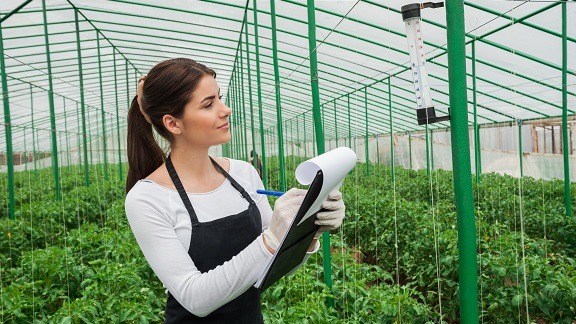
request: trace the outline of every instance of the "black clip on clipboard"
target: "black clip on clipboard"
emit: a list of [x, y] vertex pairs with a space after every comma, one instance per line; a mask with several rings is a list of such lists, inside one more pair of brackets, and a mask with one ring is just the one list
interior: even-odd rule
[[258, 288], [262, 292], [291, 271], [302, 262], [319, 227], [315, 222], [317, 212], [309, 216], [305, 221], [298, 225], [304, 216], [316, 200], [322, 188], [323, 180], [323, 172], [319, 170], [310, 186], [301, 206], [286, 235], [279, 248], [274, 255], [270, 265], [263, 274], [264, 278]]

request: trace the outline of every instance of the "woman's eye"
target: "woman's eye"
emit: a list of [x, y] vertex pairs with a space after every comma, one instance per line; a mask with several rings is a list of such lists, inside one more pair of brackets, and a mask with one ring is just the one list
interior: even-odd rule
[[218, 96], [219, 100], [222, 100], [223, 96], [224, 95], [220, 95]]

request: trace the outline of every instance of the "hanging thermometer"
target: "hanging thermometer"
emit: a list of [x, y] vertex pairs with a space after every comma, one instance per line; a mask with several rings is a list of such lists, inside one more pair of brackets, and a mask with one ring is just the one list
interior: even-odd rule
[[421, 17], [420, 10], [424, 8], [432, 8], [443, 7], [443, 3], [433, 3], [429, 2], [424, 4], [417, 3], [409, 4], [401, 7], [402, 16], [405, 23], [413, 82], [416, 97], [417, 111], [417, 119], [419, 125], [432, 123], [449, 119], [449, 116], [441, 117], [436, 117], [435, 111], [430, 92], [430, 87], [428, 81], [428, 74], [426, 68], [426, 60], [423, 46], [423, 42], [421, 26]]

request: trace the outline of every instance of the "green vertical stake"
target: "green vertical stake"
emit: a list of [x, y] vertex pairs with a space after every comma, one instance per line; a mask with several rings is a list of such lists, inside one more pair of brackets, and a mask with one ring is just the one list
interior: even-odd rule
[[[36, 132], [34, 124], [34, 100], [32, 84], [30, 84], [30, 97], [31, 117], [32, 139], [33, 152], [34, 168], [34, 175], [36, 180], [38, 177], [37, 154], [37, 135], [35, 138]], [[2, 56], [4, 54], [0, 53], [1, 57]], [[1, 31], [0, 33], [0, 40], [1, 38]], [[0, 28], [1, 30], [1, 25]]]
[[454, 190], [458, 223], [459, 275], [460, 316], [462, 323], [478, 323], [478, 289], [476, 233], [474, 206], [471, 175], [467, 98], [465, 38], [464, 19], [464, 3], [460, 0], [446, 0], [446, 7], [449, 90], [449, 103], [451, 114], [450, 118], [454, 183]]
[[256, 73], [257, 91], [258, 103], [259, 125], [260, 129], [261, 149], [261, 157], [263, 169], [262, 171], [263, 175], [263, 183], [265, 188], [268, 188], [267, 164], [266, 160], [266, 156], [265, 139], [263, 118], [262, 105], [261, 79], [260, 70], [259, 42], [258, 30], [257, 7], [257, 1], [252, 1], [253, 5], [254, 35], [255, 59], [256, 67]]
[[567, 82], [568, 59], [567, 28], [567, 4], [565, 0], [562, 3], [562, 104], [562, 129], [564, 172], [564, 186], [565, 192], [564, 192], [566, 215], [568, 216], [572, 216], [570, 177], [569, 151], [568, 124], [568, 109]]
[[[319, 95], [317, 59], [316, 44], [316, 34], [315, 11], [315, 7], [314, 0], [307, 0], [308, 28], [309, 51], [310, 57], [310, 72], [313, 108], [313, 116], [316, 142], [316, 146], [318, 149], [318, 154], [323, 154], [325, 151], [325, 146], [324, 129], [322, 123], [322, 118], [320, 108], [320, 99]], [[332, 290], [332, 275], [331, 266], [330, 243], [330, 239], [329, 232], [324, 232], [323, 237], [323, 242], [322, 246], [323, 250], [324, 279], [327, 286], [330, 291]], [[327, 298], [326, 301], [328, 307], [334, 307], [334, 302], [333, 298]]]
[[8, 85], [7, 80], [7, 71], [5, 63], [4, 48], [1, 22], [0, 24], [0, 67], [2, 86], [2, 91], [4, 111], [5, 137], [6, 141], [6, 154], [8, 177], [7, 189], [8, 191], [8, 217], [14, 220], [15, 208], [14, 173], [13, 157], [12, 136], [11, 117], [10, 113]]
[[286, 192], [286, 184], [285, 165], [283, 135], [281, 100], [280, 91], [280, 80], [278, 58], [277, 39], [276, 32], [277, 34], [275, 5], [275, 0], [270, 0], [271, 23], [272, 43], [272, 49], [274, 70], [275, 86], [276, 110], [277, 119], [278, 147], [278, 151], [280, 179], [280, 191]]
[[48, 27], [47, 18], [46, 0], [42, 0], [43, 16], [44, 33], [46, 53], [46, 60], [48, 76], [49, 88], [48, 94], [50, 117], [52, 157], [51, 159], [54, 179], [55, 191], [55, 198], [60, 201], [61, 197], [61, 192], [59, 168], [58, 153], [57, 136], [56, 132], [55, 111], [53, 87], [52, 72]]
[[101, 115], [102, 129], [102, 142], [103, 148], [102, 146], [104, 161], [104, 179], [108, 181], [108, 173], [107, 150], [106, 125], [105, 119], [104, 100], [102, 76], [102, 69], [100, 47], [100, 38], [98, 30], [96, 34], [97, 38], [97, 48], [98, 62], [99, 78], [100, 100]]
[[471, 43], [472, 45], [472, 80], [473, 84], [472, 88], [473, 94], [474, 123], [474, 129], [475, 151], [475, 163], [476, 183], [480, 183], [481, 169], [481, 159], [480, 136], [479, 127], [477, 119], [477, 104], [476, 75], [476, 51], [475, 40]]
[[368, 96], [367, 87], [364, 87], [364, 95], [365, 115], [365, 153], [366, 171], [366, 175], [370, 175], [370, 166], [369, 151], [368, 126]]
[[395, 163], [394, 140], [393, 122], [392, 109], [392, 104], [391, 83], [391, 79], [392, 78], [388, 77], [388, 97], [389, 113], [389, 117], [390, 139], [390, 154], [391, 164], [390, 162], [391, 168], [391, 178], [393, 185], [395, 182]]
[[120, 133], [119, 114], [119, 107], [118, 90], [119, 92], [118, 85], [117, 70], [116, 51], [117, 50], [113, 49], [113, 59], [114, 81], [115, 96], [116, 114], [116, 124], [118, 152], [119, 179], [122, 180], [123, 178], [122, 160], [121, 147]]
[[[78, 61], [80, 101], [82, 124], [83, 151], [84, 161], [84, 178], [85, 186], [89, 186], [90, 182], [89, 174], [88, 159], [88, 146], [87, 139], [86, 118], [85, 99], [84, 88], [83, 69], [82, 58], [81, 45], [78, 12], [75, 8], [75, 18], [76, 40], [77, 53]], [[80, 152], [77, 153], [80, 155]]]

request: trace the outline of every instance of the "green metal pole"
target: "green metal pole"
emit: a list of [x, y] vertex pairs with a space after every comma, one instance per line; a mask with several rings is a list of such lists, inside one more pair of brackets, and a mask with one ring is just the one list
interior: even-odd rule
[[348, 125], [348, 144], [349, 148], [352, 148], [351, 137], [351, 121], [350, 102], [350, 97], [348, 93], [347, 98], [347, 107]]
[[520, 176], [522, 179], [524, 175], [523, 168], [523, 148], [522, 129], [522, 119], [518, 119], [517, 121], [518, 129], [518, 138], [519, 152], [520, 172]]
[[466, 65], [464, 17], [464, 6], [462, 0], [446, 0], [446, 7], [448, 62], [449, 87], [451, 114], [451, 132], [454, 184], [454, 188], [458, 225], [460, 315], [462, 323], [478, 323], [478, 293], [476, 233], [472, 187], [469, 142], [466, 76]]
[[413, 165], [412, 150], [412, 135], [410, 131], [408, 135], [409, 137], [409, 161], [410, 169], [413, 169]]
[[131, 92], [129, 78], [128, 64], [128, 60], [126, 58], [125, 60], [125, 73], [126, 91], [126, 97], [127, 103], [126, 107], [130, 107], [131, 103], [131, 99], [132, 99], [130, 94]]
[[105, 118], [104, 103], [103, 85], [102, 78], [102, 69], [100, 47], [100, 36], [98, 31], [96, 32], [97, 46], [98, 65], [99, 77], [100, 101], [102, 129], [103, 156], [104, 158], [104, 179], [108, 181], [108, 172], [107, 151], [106, 128]]
[[427, 176], [429, 180], [431, 176], [431, 172], [430, 153], [430, 149], [429, 132], [429, 128], [427, 123], [425, 126], [425, 134], [426, 154], [426, 158], [427, 172]]
[[395, 163], [394, 140], [393, 122], [392, 109], [392, 104], [391, 83], [391, 79], [389, 76], [388, 81], [388, 94], [389, 116], [390, 138], [390, 155], [391, 163], [390, 161], [391, 167], [391, 180], [394, 185], [395, 181]]
[[265, 188], [268, 188], [268, 182], [267, 169], [266, 156], [265, 139], [263, 118], [262, 103], [261, 79], [260, 68], [259, 44], [257, 12], [257, 1], [253, 1], [253, 13], [254, 39], [256, 71], [257, 90], [259, 122], [261, 142], [261, 157], [263, 169], [262, 170], [263, 180], [263, 184]]
[[567, 4], [565, 0], [562, 4], [562, 100], [563, 104], [562, 123], [563, 154], [564, 160], [564, 184], [565, 194], [564, 192], [566, 215], [572, 217], [571, 198], [570, 176], [569, 157], [570, 152], [569, 147], [567, 113], [568, 107], [567, 84], [568, 56], [567, 49], [568, 51], [567, 36]]
[[379, 143], [377, 134], [374, 133], [373, 135], [375, 140], [376, 146], [376, 164], [380, 164], [380, 160], [379, 147]]
[[430, 129], [430, 151], [431, 167], [432, 172], [435, 168], [434, 157], [434, 144], [433, 133], [433, 129]]
[[114, 86], [115, 92], [116, 114], [116, 124], [118, 152], [119, 179], [119, 180], [123, 180], [122, 158], [121, 145], [120, 135], [119, 112], [118, 86], [117, 69], [116, 55], [116, 51], [117, 50], [113, 49], [113, 56], [114, 66], [113, 64], [114, 72]]
[[335, 135], [336, 141], [336, 145], [334, 146], [338, 147], [338, 125], [337, 121], [336, 104], [336, 100], [334, 100], [334, 119]]
[[306, 160], [308, 157], [308, 151], [307, 146], [308, 148], [307, 139], [307, 134], [306, 119], [306, 115], [304, 112], [303, 116], [303, 120], [304, 136], [304, 144], [305, 142], [304, 150], [304, 154]]
[[238, 124], [237, 131], [239, 136], [238, 149], [238, 154], [239, 158], [243, 160], [247, 160], [244, 150], [245, 144], [244, 136], [245, 134], [245, 117], [243, 114], [244, 108], [243, 110], [243, 105], [242, 101], [240, 81], [241, 81], [241, 71], [238, 69], [236, 72], [235, 84], [236, 83], [235, 89], [236, 93], [236, 101], [238, 113], [236, 116], [237, 118], [237, 126]]
[[234, 69], [231, 76], [230, 88], [229, 93], [230, 91], [230, 102], [231, 106], [230, 107], [232, 111], [232, 116], [231, 114], [232, 119], [230, 123], [231, 124], [232, 138], [232, 154], [233, 158], [238, 158], [237, 145], [238, 138], [237, 137], [238, 133], [237, 116], [236, 93], [235, 86], [235, 69]]
[[[246, 18], [246, 29], [245, 36], [246, 56], [248, 79], [248, 90], [249, 100], [248, 107], [250, 111], [251, 135], [252, 146], [252, 150], [255, 154], [256, 148], [255, 140], [256, 142], [255, 133], [254, 110], [252, 105], [253, 101], [252, 89], [251, 74], [250, 51], [248, 23], [247, 24], [248, 19], [246, 14], [245, 20]], [[255, 155], [253, 159], [253, 166], [258, 170], [258, 160]]]
[[[310, 70], [313, 110], [313, 116], [315, 128], [316, 145], [318, 150], [318, 154], [323, 154], [325, 151], [325, 146], [324, 129], [322, 123], [322, 119], [320, 107], [319, 84], [317, 61], [316, 41], [315, 5], [314, 0], [307, 0], [308, 28], [309, 51], [310, 57]], [[323, 253], [324, 279], [327, 286], [330, 291], [332, 290], [332, 274], [331, 265], [330, 242], [330, 234], [327, 230], [323, 235], [323, 245], [322, 243]], [[327, 298], [326, 301], [328, 307], [334, 307], [334, 298]]]
[[236, 135], [237, 133], [236, 139], [237, 139], [236, 143], [237, 159], [244, 159], [242, 148], [243, 143], [242, 130], [242, 118], [240, 117], [242, 110], [240, 105], [239, 82], [239, 73], [237, 69], [235, 73], [234, 83], [234, 87], [235, 97], [234, 95], [235, 103], [235, 107], [237, 112], [236, 117]]
[[76, 101], [76, 112], [77, 130], [77, 134], [76, 132], [77, 138], [77, 151], [78, 157], [77, 164], [80, 166], [82, 163], [82, 154], [80, 154], [81, 150], [80, 136], [81, 134], [80, 128], [81, 130], [80, 123], [80, 108], [79, 103], [80, 102]]
[[67, 119], [66, 102], [66, 98], [62, 96], [63, 102], [63, 106], [64, 114], [63, 112], [64, 118], [64, 131], [66, 138], [66, 150], [67, 154], [66, 155], [67, 168], [69, 171], [70, 167], [70, 147], [68, 138]]
[[231, 143], [232, 143], [232, 158], [238, 158], [237, 149], [237, 127], [238, 129], [237, 122], [237, 111], [235, 87], [235, 71], [234, 69], [231, 76], [230, 87], [229, 91], [230, 93], [230, 107], [232, 111], [231, 119], [230, 123], [231, 125], [232, 139]]
[[25, 171], [28, 171], [28, 158], [29, 154], [27, 150], [27, 144], [26, 127], [23, 128], [24, 138], [24, 152], [22, 162], [25, 166]]
[[90, 185], [88, 153], [88, 143], [87, 138], [86, 117], [85, 97], [84, 86], [83, 69], [82, 58], [80, 34], [78, 11], [79, 10], [75, 9], [75, 18], [76, 40], [77, 49], [78, 65], [79, 80], [80, 92], [80, 103], [82, 123], [83, 152], [84, 158], [84, 177], [85, 187]]
[[55, 185], [55, 196], [57, 200], [61, 199], [60, 175], [59, 172], [58, 152], [55, 117], [54, 104], [53, 82], [52, 77], [51, 57], [50, 56], [49, 36], [47, 20], [46, 0], [42, 0], [43, 16], [44, 33], [46, 52], [46, 60], [48, 76], [49, 88], [48, 94], [50, 115], [51, 134], [52, 156], [51, 160], [52, 162], [53, 173]]
[[[33, 148], [34, 170], [35, 178], [39, 177], [38, 176], [37, 155], [37, 139], [36, 132], [34, 124], [34, 105], [33, 88], [31, 83], [30, 85], [30, 102], [31, 112], [32, 134]], [[0, 30], [0, 40], [2, 35]], [[3, 55], [3, 53], [0, 53], [0, 55], [4, 56]], [[0, 28], [1, 30], [1, 25]], [[0, 46], [1, 48], [1, 43]]]
[[365, 155], [366, 171], [366, 175], [370, 175], [370, 167], [369, 152], [368, 143], [369, 145], [368, 136], [368, 96], [367, 87], [365, 87], [364, 90], [364, 95], [365, 115]]
[[239, 86], [241, 106], [242, 115], [242, 121], [243, 125], [242, 130], [243, 146], [244, 160], [247, 161], [249, 160], [248, 155], [247, 131], [246, 114], [246, 104], [244, 90], [245, 89], [244, 84], [244, 62], [242, 46], [242, 37], [240, 37], [239, 51], [240, 55], [239, 66], [240, 88]]
[[280, 80], [278, 59], [277, 38], [276, 34], [277, 30], [276, 21], [275, 0], [270, 0], [271, 25], [272, 41], [272, 48], [274, 69], [275, 85], [275, 90], [276, 104], [278, 141], [279, 145], [278, 149], [278, 153], [280, 173], [280, 191], [286, 191], [286, 184], [285, 165], [284, 154], [283, 139], [282, 116], [281, 106], [280, 85]]
[[2, 93], [3, 101], [5, 130], [6, 146], [6, 156], [8, 172], [8, 181], [7, 186], [9, 203], [8, 206], [8, 215], [9, 219], [14, 219], [15, 211], [15, 202], [14, 179], [13, 151], [12, 142], [12, 133], [9, 97], [7, 78], [7, 71], [5, 63], [4, 48], [2, 31], [2, 27], [0, 23], [0, 67], [2, 86]]
[[473, 84], [472, 88], [473, 94], [474, 123], [474, 130], [475, 152], [475, 173], [476, 183], [480, 183], [481, 167], [481, 159], [480, 138], [479, 127], [477, 119], [477, 106], [476, 75], [476, 50], [475, 41], [471, 42], [472, 50], [472, 80]]
[[27, 0], [10, 12], [4, 15], [0, 20], [0, 24], [7, 19], [13, 15], [18, 12], [28, 4], [33, 1], [31, 0]]
[[300, 140], [300, 129], [299, 124], [300, 126], [299, 120], [299, 116], [300, 115], [296, 116], [296, 125], [297, 141], [300, 145], [298, 149], [298, 157], [302, 156], [300, 155], [302, 143]]

